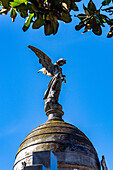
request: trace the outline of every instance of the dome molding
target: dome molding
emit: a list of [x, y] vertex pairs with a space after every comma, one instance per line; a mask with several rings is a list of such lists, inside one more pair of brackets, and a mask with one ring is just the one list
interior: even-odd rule
[[74, 166], [73, 167], [81, 166], [81, 169], [86, 170], [83, 168], [88, 166], [89, 170], [100, 170], [100, 166], [97, 153], [91, 142], [83, 132], [81, 131], [76, 127], [75, 126], [60, 120], [50, 120], [45, 123], [37, 127], [30, 133], [27, 136], [20, 146], [20, 147], [16, 155], [16, 158], [14, 166], [14, 170], [18, 170], [15, 168], [20, 167], [20, 165], [24, 160], [26, 162], [28, 166], [30, 165], [31, 167], [32, 163], [33, 155], [34, 152], [45, 151], [51, 150], [55, 155], [57, 157], [59, 170], [61, 170], [61, 167], [65, 166], [70, 167]]

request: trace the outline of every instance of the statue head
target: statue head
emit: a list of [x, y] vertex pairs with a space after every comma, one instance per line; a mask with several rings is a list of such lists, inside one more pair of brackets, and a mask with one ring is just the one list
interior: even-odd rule
[[64, 66], [62, 65], [66, 64], [66, 60], [65, 60], [62, 58], [60, 59], [57, 61], [56, 60], [56, 64], [60, 65], [58, 66]]

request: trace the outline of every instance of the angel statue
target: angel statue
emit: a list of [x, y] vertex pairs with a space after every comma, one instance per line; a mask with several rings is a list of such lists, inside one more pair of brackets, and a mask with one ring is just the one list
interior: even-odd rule
[[52, 77], [52, 78], [48, 85], [48, 89], [46, 91], [43, 99], [45, 100], [45, 110], [46, 112], [50, 110], [56, 110], [54, 109], [58, 110], [56, 109], [62, 110], [62, 106], [58, 103], [59, 96], [61, 89], [62, 82], [66, 83], [65, 77], [66, 76], [62, 74], [62, 70], [61, 65], [62, 67], [65, 63], [66, 65], [66, 60], [62, 59], [60, 59], [53, 64], [51, 59], [44, 53], [40, 50], [39, 49], [29, 45], [28, 47], [34, 52], [35, 52], [35, 53], [39, 59], [39, 63], [42, 64], [43, 68], [38, 71], [38, 74], [41, 70], [43, 73], [43, 74], [48, 75], [46, 76]]

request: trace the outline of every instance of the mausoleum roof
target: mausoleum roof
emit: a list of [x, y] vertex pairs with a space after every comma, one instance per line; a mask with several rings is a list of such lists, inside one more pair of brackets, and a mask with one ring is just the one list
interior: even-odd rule
[[32, 156], [33, 152], [51, 150], [56, 155], [58, 162], [58, 166], [60, 167], [64, 167], [65, 169], [69, 166], [72, 166], [73, 168], [78, 167], [83, 167], [84, 169], [85, 170], [85, 168], [91, 170], [89, 169], [99, 170], [100, 166], [97, 153], [91, 142], [83, 132], [81, 131], [76, 127], [70, 124], [60, 120], [50, 120], [45, 123], [37, 127], [30, 133], [28, 135], [22, 143], [17, 153], [14, 168], [14, 170], [16, 170], [16, 166], [17, 168], [21, 162], [22, 163], [24, 161], [28, 164], [26, 165], [31, 165], [32, 163]]

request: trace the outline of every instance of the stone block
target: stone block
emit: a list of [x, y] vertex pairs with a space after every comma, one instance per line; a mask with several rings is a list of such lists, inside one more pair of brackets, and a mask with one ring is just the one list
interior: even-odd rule
[[37, 152], [33, 152], [33, 165], [37, 164], [41, 164], [45, 166], [48, 170], [57, 170], [57, 159], [55, 155], [54, 155], [52, 151], [41, 151]]
[[35, 165], [31, 166], [28, 166], [23, 169], [25, 170], [48, 170], [42, 165]]

